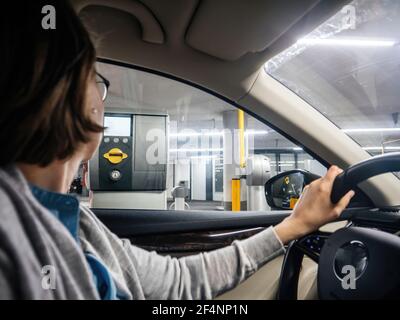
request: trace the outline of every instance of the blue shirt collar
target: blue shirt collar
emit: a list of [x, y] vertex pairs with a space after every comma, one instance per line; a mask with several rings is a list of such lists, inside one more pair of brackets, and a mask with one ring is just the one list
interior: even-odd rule
[[74, 196], [66, 194], [57, 193], [42, 189], [34, 185], [30, 185], [31, 190], [33, 194], [40, 204], [49, 210], [68, 230], [77, 242], [79, 241], [78, 239], [79, 221], [80, 215], [79, 200]]

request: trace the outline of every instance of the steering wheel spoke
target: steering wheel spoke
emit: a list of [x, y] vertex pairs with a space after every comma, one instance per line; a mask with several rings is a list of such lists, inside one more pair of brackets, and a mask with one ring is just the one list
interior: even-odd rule
[[305, 255], [317, 263], [319, 262], [319, 256], [327, 238], [332, 234], [330, 233], [317, 231], [298, 240], [297, 240], [295, 244], [300, 251]]
[[325, 232], [317, 231], [300, 239], [291, 242], [287, 248], [282, 268], [279, 287], [279, 291], [277, 297], [278, 300], [297, 300], [298, 283], [304, 256], [306, 256], [318, 264], [319, 262], [319, 257], [323, 246], [331, 233]]

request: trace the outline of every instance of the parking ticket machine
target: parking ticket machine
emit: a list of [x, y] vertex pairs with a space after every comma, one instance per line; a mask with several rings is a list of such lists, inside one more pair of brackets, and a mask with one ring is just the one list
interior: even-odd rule
[[106, 128], [103, 139], [97, 152], [89, 163], [89, 187], [93, 194], [92, 207], [113, 208], [148, 208], [158, 209], [166, 207], [166, 178], [168, 145], [167, 140], [167, 123], [168, 119], [166, 115], [153, 115], [133, 114], [125, 115], [107, 114], [104, 125]]

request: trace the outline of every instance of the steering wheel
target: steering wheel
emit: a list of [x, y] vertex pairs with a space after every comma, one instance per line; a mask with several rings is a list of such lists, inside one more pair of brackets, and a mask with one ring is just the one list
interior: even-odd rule
[[[277, 299], [284, 300], [296, 300], [297, 296], [299, 279], [303, 257], [307, 256], [318, 264], [318, 273], [317, 278], [319, 299], [333, 299], [337, 300], [354, 299], [383, 299], [400, 297], [400, 238], [396, 235], [373, 229], [357, 227], [345, 227], [333, 233], [322, 232], [318, 231], [290, 243], [286, 251], [282, 268]], [[400, 153], [392, 153], [365, 160], [350, 167], [335, 178], [330, 200], [335, 204], [350, 190], [354, 188], [361, 182], [369, 178], [383, 173], [400, 171]]]

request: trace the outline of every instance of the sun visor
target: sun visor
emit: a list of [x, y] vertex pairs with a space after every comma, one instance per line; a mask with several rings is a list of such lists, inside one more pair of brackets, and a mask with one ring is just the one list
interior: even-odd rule
[[254, 0], [249, 6], [249, 1], [239, 0], [202, 0], [188, 28], [186, 36], [186, 44], [199, 51], [223, 60], [234, 61], [249, 53], [255, 53], [263, 51], [269, 47], [294, 26], [298, 29], [296, 24], [311, 12], [318, 11], [325, 11], [327, 6], [337, 7], [337, 4], [326, 4], [332, 1], [310, 0], [286, 0], [276, 1]]

